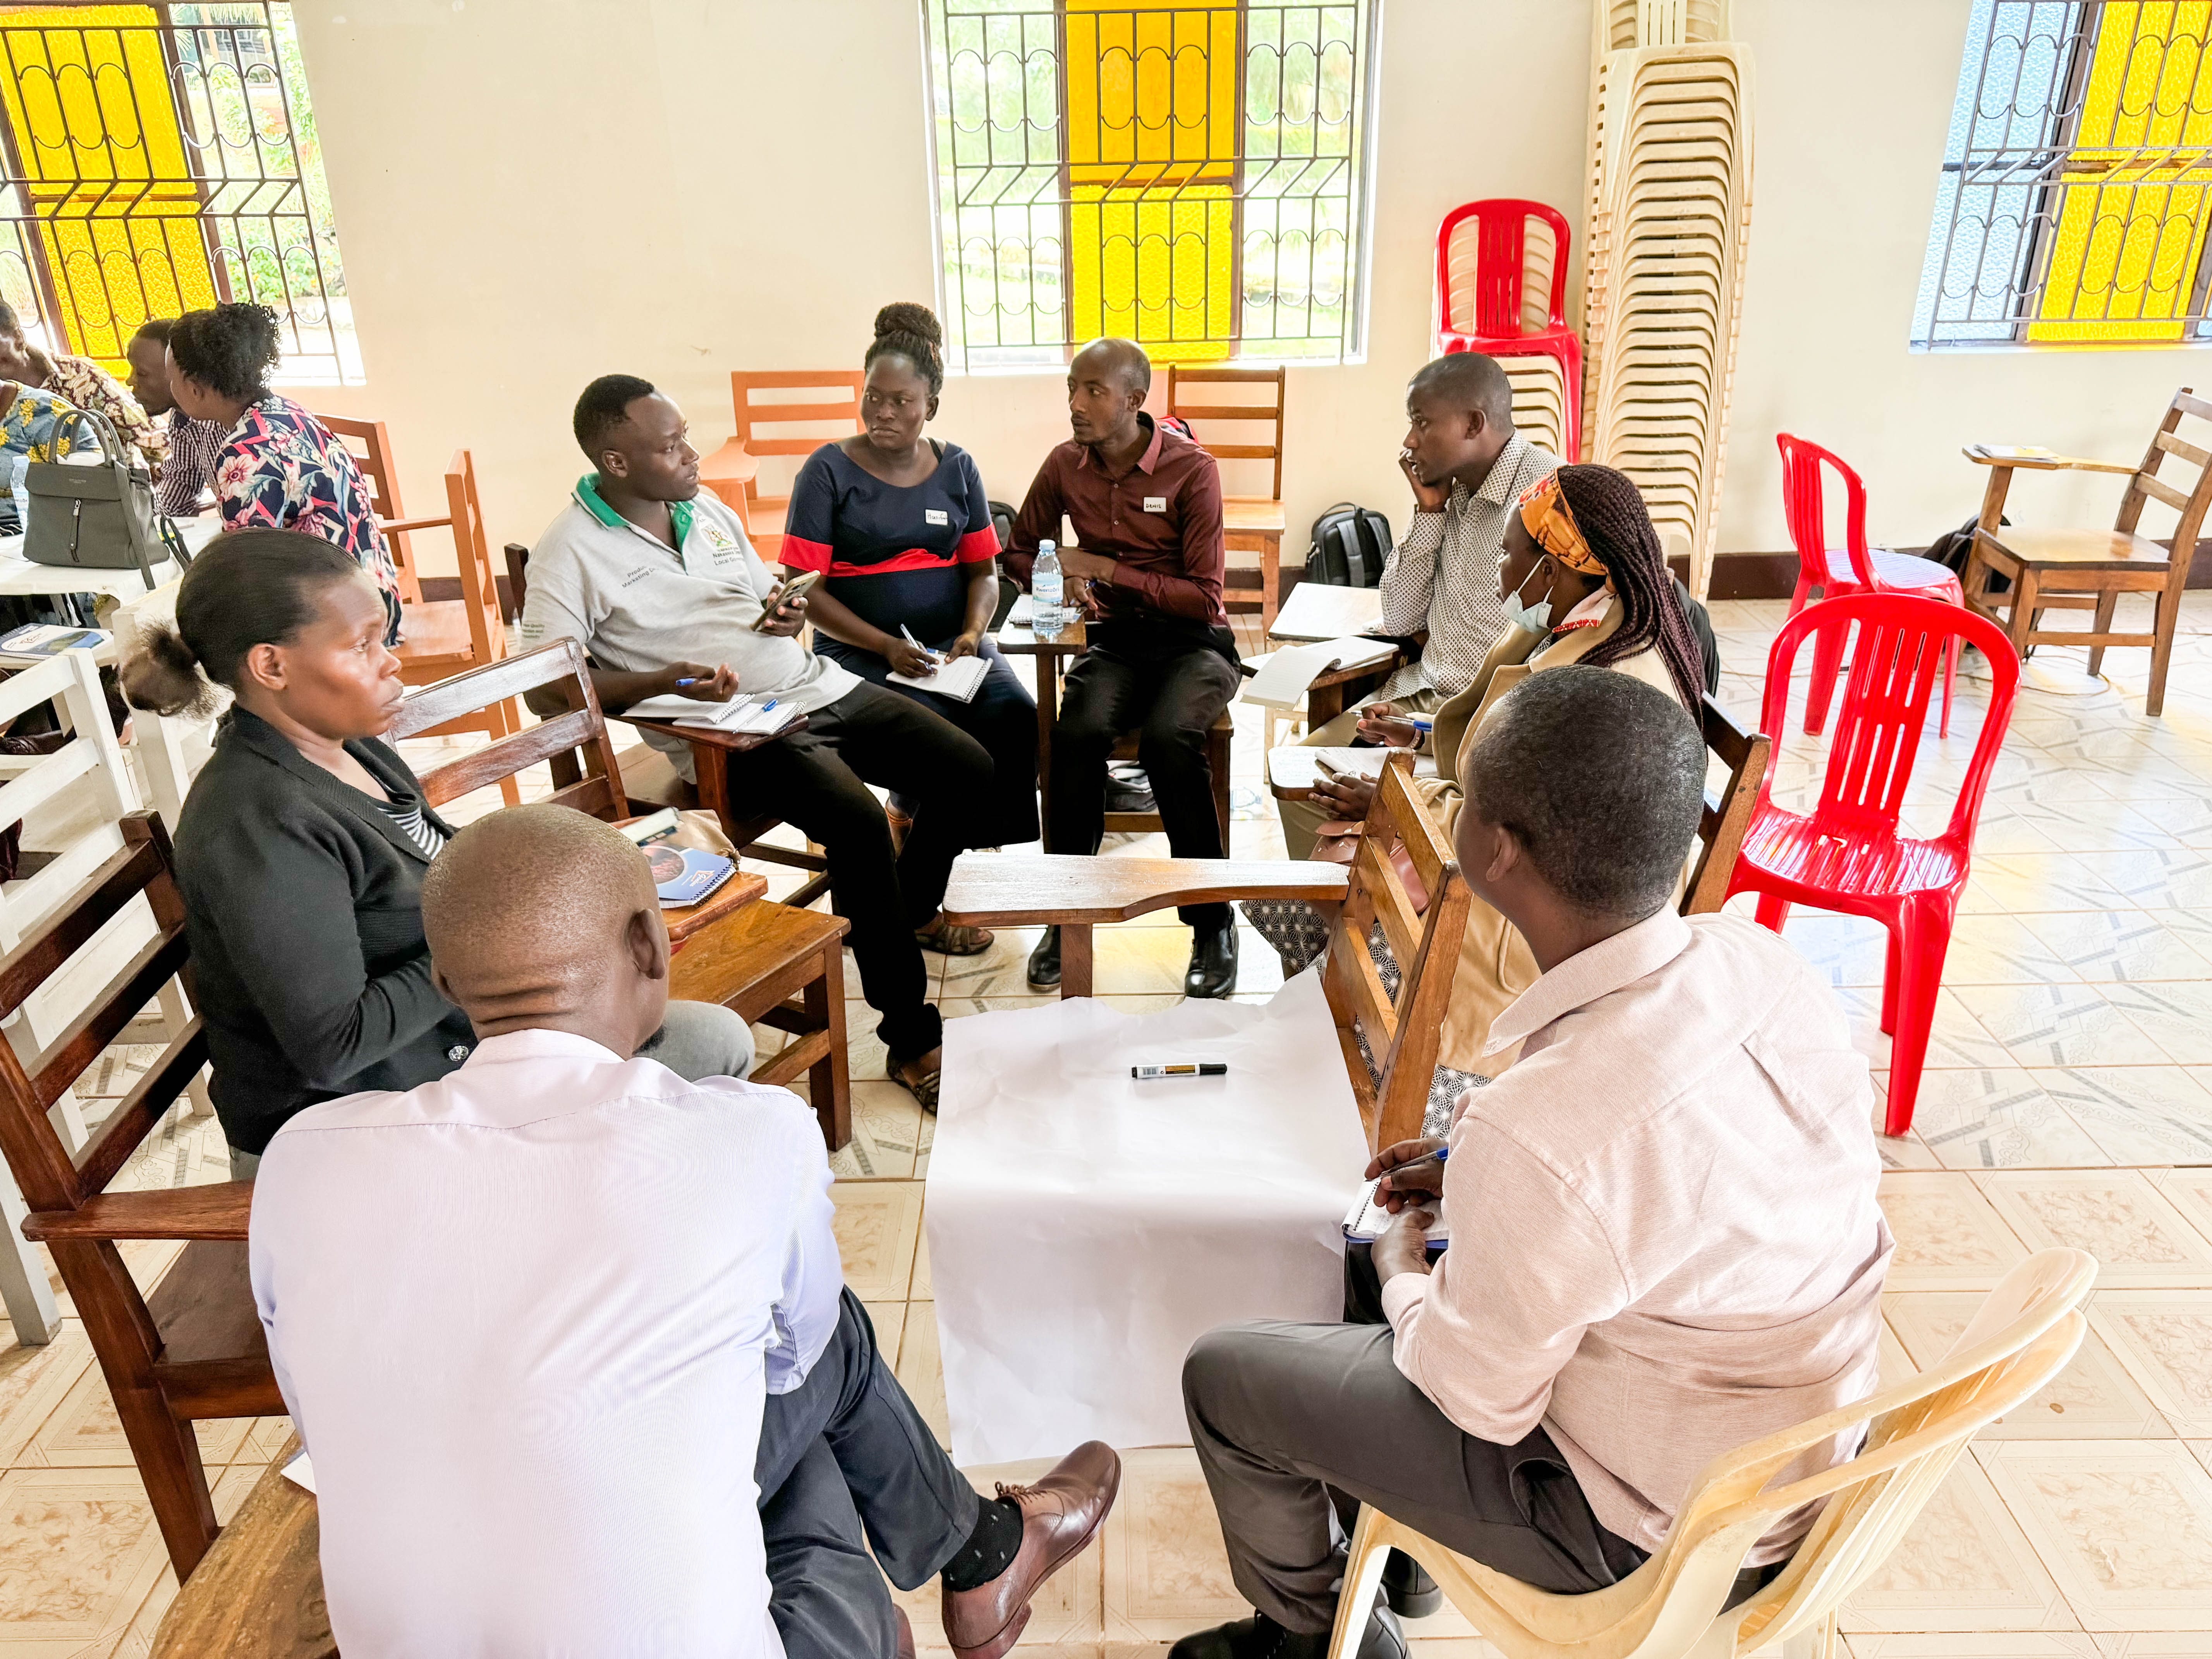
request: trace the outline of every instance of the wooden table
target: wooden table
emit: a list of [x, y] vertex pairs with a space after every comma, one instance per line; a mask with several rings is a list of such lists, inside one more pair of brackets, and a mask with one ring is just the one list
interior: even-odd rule
[[[1382, 621], [1379, 590], [1301, 581], [1284, 604], [1267, 636], [1286, 644], [1316, 643], [1379, 630]], [[1404, 660], [1402, 654], [1380, 663], [1332, 672], [1316, 679], [1308, 690], [1305, 714], [1307, 732], [1312, 733], [1381, 686]]]
[[1043, 844], [1049, 850], [1048, 784], [1053, 735], [1057, 720], [1058, 683], [1067, 664], [1087, 650], [1087, 625], [1079, 617], [1058, 631], [1046, 635], [1027, 626], [1003, 625], [993, 635], [1000, 651], [1006, 655], [1034, 657], [1038, 730], [1037, 763], [1040, 793], [1048, 811], [1042, 823]]
[[1345, 897], [1349, 872], [1341, 865], [1294, 861], [964, 853], [955, 861], [944, 903], [945, 920], [960, 925], [1004, 926], [1055, 925], [1060, 928], [1062, 998], [1094, 994], [1093, 927], [1172, 907], [1260, 896], [1337, 904]]

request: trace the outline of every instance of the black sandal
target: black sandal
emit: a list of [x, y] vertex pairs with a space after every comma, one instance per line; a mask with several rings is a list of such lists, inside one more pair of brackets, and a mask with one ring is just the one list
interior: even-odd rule
[[933, 1116], [937, 1115], [942, 1069], [921, 1073], [918, 1080], [911, 1080], [904, 1075], [907, 1066], [917, 1062], [903, 1062], [892, 1054], [889, 1059], [890, 1080], [907, 1090], [917, 1101], [925, 1114]]

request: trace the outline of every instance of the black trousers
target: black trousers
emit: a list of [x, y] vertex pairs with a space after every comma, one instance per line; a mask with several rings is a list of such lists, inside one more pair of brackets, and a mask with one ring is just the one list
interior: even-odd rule
[[[1054, 853], [1096, 854], [1103, 840], [1107, 761], [1121, 735], [1133, 729], [1138, 732], [1139, 760], [1148, 775], [1172, 854], [1179, 857], [1219, 858], [1225, 854], [1206, 751], [1208, 732], [1239, 689], [1235, 657], [1191, 635], [1171, 634], [1136, 621], [1094, 623], [1089, 648], [1067, 672], [1061, 710], [1054, 731], [1048, 813]], [[1179, 918], [1195, 928], [1216, 928], [1231, 920], [1228, 904], [1182, 906]]]
[[[882, 1015], [878, 1032], [895, 1060], [910, 1060], [939, 1046], [943, 1030], [913, 930], [927, 923], [941, 905], [952, 860], [963, 849], [992, 842], [981, 837], [993, 772], [992, 758], [977, 742], [920, 704], [866, 684], [808, 717], [807, 728], [727, 758], [732, 814], [769, 812], [795, 825], [826, 851], [834, 911], [852, 923], [848, 937], [866, 1001]], [[882, 805], [866, 786], [872, 783], [901, 793], [917, 803], [902, 850], [895, 853]]]
[[[993, 785], [981, 811], [975, 845], [1011, 847], [1037, 840], [1040, 831], [1037, 784], [1036, 701], [988, 635], [978, 651], [992, 668], [972, 700], [964, 702], [918, 688], [888, 683], [890, 665], [880, 655], [818, 636], [816, 649], [868, 682], [918, 703], [976, 739], [991, 757], [994, 769]], [[916, 803], [895, 790], [890, 804], [911, 815]]]
[[848, 1289], [842, 1292], [840, 1322], [832, 1340], [798, 1389], [767, 1399], [756, 1467], [773, 1617], [789, 1659], [890, 1659], [896, 1651], [896, 1622], [884, 1577], [913, 1590], [937, 1573], [966, 1542], [979, 1518], [981, 1500], [936, 1441], [884, 1362], [864, 1307]]

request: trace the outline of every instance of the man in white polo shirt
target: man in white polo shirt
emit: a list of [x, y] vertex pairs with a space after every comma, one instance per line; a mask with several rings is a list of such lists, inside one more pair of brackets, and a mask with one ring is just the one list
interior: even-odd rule
[[[738, 692], [784, 703], [806, 716], [806, 726], [727, 758], [732, 816], [773, 815], [795, 825], [825, 849], [835, 911], [845, 917], [865, 998], [878, 1011], [893, 1077], [935, 1110], [942, 1019], [930, 1000], [921, 949], [941, 939], [939, 908], [952, 860], [985, 827], [994, 761], [978, 743], [918, 702], [869, 684], [797, 642], [805, 601], [775, 604], [777, 586], [732, 509], [699, 486], [699, 459], [678, 405], [638, 377], [609, 374], [586, 387], [574, 413], [576, 440], [595, 465], [533, 550], [520, 635], [527, 647], [565, 637], [578, 640], [592, 658], [594, 690], [608, 714], [663, 693], [721, 702]], [[918, 802], [903, 847], [895, 851], [883, 807], [866, 785], [880, 785]], [[659, 740], [687, 778], [693, 775], [688, 747]]]

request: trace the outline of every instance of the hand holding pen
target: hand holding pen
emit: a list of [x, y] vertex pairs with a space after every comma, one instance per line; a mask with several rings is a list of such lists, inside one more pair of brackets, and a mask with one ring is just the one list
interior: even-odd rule
[[1380, 1152], [1367, 1166], [1365, 1176], [1378, 1181], [1375, 1200], [1394, 1215], [1409, 1206], [1442, 1198], [1444, 1165], [1449, 1156], [1449, 1144], [1442, 1138], [1425, 1137], [1400, 1142]]

